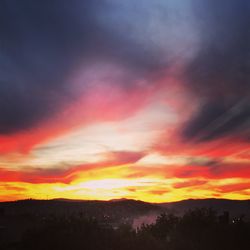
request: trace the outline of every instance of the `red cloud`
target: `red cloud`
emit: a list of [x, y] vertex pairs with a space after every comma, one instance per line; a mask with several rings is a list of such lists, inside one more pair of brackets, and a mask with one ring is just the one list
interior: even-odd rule
[[[146, 167], [140, 166], [135, 166], [131, 169], [131, 173], [126, 176], [128, 178], [138, 178], [148, 176], [158, 176], [168, 178], [179, 178], [184, 179], [195, 178], [199, 178], [206, 179], [214, 179], [235, 178], [250, 179], [250, 169], [249, 164], [245, 163], [234, 163], [236, 164], [231, 163], [215, 162], [216, 163], [205, 165], [166, 165]], [[186, 182], [177, 184], [176, 188], [181, 187], [182, 185], [186, 186], [194, 184], [204, 184], [206, 183], [201, 183], [194, 181], [196, 182]]]
[[196, 186], [200, 186], [205, 184], [208, 182], [205, 180], [188, 180], [190, 181], [179, 182], [175, 183], [172, 185], [173, 187], [178, 189], [179, 188], [183, 188]]
[[87, 164], [83, 164], [75, 166], [69, 165], [67, 169], [63, 168], [59, 166], [53, 169], [45, 169], [33, 168], [30, 170], [23, 170], [17, 171], [0, 168], [0, 174], [1, 178], [0, 181], [5, 182], [16, 182], [39, 183], [69, 183], [76, 179], [79, 173], [87, 171], [100, 168], [101, 169], [115, 166], [119, 166], [127, 164], [132, 164], [136, 162], [144, 156], [144, 153], [140, 152], [119, 151], [117, 152], [111, 152], [107, 153], [107, 160], [102, 162]]
[[236, 138], [226, 138], [212, 141], [208, 142], [198, 142], [194, 140], [184, 141], [181, 137], [179, 133], [182, 125], [179, 126], [181, 127], [175, 128], [170, 134], [168, 130], [162, 134], [159, 139], [157, 143], [154, 144], [153, 150], [160, 153], [164, 155], [176, 155], [199, 156], [203, 156], [214, 158], [221, 158], [233, 155], [240, 155], [242, 154], [247, 155], [246, 153], [249, 149], [249, 143]]
[[243, 178], [247, 179], [250, 178], [250, 171], [249, 164], [231, 163], [219, 163], [218, 165], [208, 166], [183, 166], [177, 167], [175, 171], [174, 172], [174, 176], [180, 178], [188, 178], [201, 177], [211, 179], [235, 178]]
[[6, 153], [15, 152], [28, 153], [35, 145], [40, 144], [80, 126], [85, 126], [95, 122], [120, 120], [132, 115], [144, 106], [152, 95], [153, 92], [158, 91], [157, 87], [136, 88], [126, 91], [120, 87], [112, 86], [109, 87], [99, 86], [92, 89], [84, 95], [84, 97], [69, 106], [58, 112], [57, 116], [47, 121], [42, 123], [38, 126], [25, 131], [9, 135], [0, 135], [0, 153]]
[[246, 182], [248, 183], [243, 183], [229, 184], [220, 186], [215, 188], [215, 190], [221, 193], [225, 193], [236, 192], [242, 191], [250, 189], [250, 182]]
[[154, 195], [163, 195], [169, 192], [169, 190], [167, 189], [160, 189], [158, 190], [151, 190], [147, 192]]

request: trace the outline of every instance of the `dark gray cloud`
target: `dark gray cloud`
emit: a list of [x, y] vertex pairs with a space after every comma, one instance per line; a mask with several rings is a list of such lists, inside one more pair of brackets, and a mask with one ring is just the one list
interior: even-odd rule
[[237, 1], [231, 0], [226, 0], [218, 1], [212, 0], [210, 1], [195, 1], [194, 8], [200, 31], [200, 36], [202, 39], [198, 53], [188, 65], [186, 71], [186, 75], [189, 84], [188, 87], [199, 99], [201, 104], [197, 112], [191, 119], [184, 129], [183, 133], [184, 137], [189, 139], [194, 138], [203, 141], [219, 138], [227, 135], [236, 136], [240, 133], [245, 138], [249, 137], [250, 103], [250, 31], [249, 27], [250, 19], [250, 5], [249, 1], [241, 0]]
[[[27, 0], [20, 1], [16, 0], [1, 0], [0, 5], [0, 35], [1, 39], [0, 54], [0, 134], [14, 133], [31, 127], [48, 118], [69, 102], [76, 98], [78, 94], [66, 80], [69, 73], [79, 64], [85, 62], [89, 63], [102, 60], [120, 64], [124, 67], [129, 68], [131, 75], [144, 74], [160, 67], [161, 62], [153, 59], [153, 53], [149, 51], [145, 53], [143, 46], [139, 45], [132, 39], [126, 39], [126, 34], [111, 29], [109, 25], [104, 26], [100, 17], [113, 7], [109, 1], [103, 1], [89, 0], [85, 1], [75, 0], [70, 1], [62, 0], [43, 0], [39, 1]], [[118, 25], [113, 22], [113, 26]], [[128, 86], [129, 81], [125, 81]]]
[[[80, 43], [91, 43], [82, 34], [81, 29], [75, 20], [73, 11], [74, 5], [70, 6], [66, 6], [66, 1], [33, 1], [29, 0], [19, 1], [12, 0], [8, 1], [0, 1], [0, 35], [1, 39], [0, 56], [0, 133], [2, 134], [15, 132], [30, 127], [44, 119], [49, 115], [53, 114], [60, 105], [74, 96], [70, 91], [64, 80], [67, 73], [77, 60], [78, 51], [79, 47], [84, 48]], [[88, 10], [84, 10], [83, 14], [88, 21]]]
[[223, 100], [215, 99], [211, 99], [201, 106], [197, 114], [189, 121], [184, 130], [184, 135], [188, 138], [195, 138], [199, 141], [203, 141], [215, 139], [225, 136], [231, 135], [232, 136], [239, 136], [244, 138], [242, 139], [248, 140], [249, 129], [250, 121], [250, 105], [249, 101], [242, 101], [240, 100], [236, 102], [224, 103]]
[[[187, 88], [200, 100], [201, 106], [188, 123], [183, 131], [183, 136], [188, 139], [197, 137], [201, 140], [213, 139], [244, 130], [243, 136], [250, 138], [248, 131], [250, 99], [249, 75], [250, 59], [250, 34], [249, 27], [250, 19], [249, 2], [245, 0], [224, 0], [220, 1], [210, 0], [188, 0], [184, 2], [180, 0], [144, 0], [140, 1], [92, 0], [36, 0], [1, 0], [0, 5], [0, 134], [8, 134], [28, 129], [51, 117], [71, 101], [82, 95], [89, 84], [82, 82], [81, 91], [75, 90], [67, 79], [71, 72], [78, 67], [90, 66], [98, 62], [105, 62], [114, 64], [126, 71], [116, 82], [126, 89], [132, 91], [137, 88], [135, 79], [149, 78], [156, 75], [176, 60], [183, 60], [186, 64], [185, 76], [188, 80]], [[148, 85], [154, 82], [149, 80]]]

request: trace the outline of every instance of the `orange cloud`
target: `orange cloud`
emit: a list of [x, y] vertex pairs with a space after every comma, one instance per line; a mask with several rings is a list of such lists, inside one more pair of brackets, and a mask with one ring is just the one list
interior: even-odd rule
[[195, 180], [197, 179], [193, 180], [185, 181], [175, 183], [171, 186], [173, 186], [173, 188], [179, 189], [177, 188], [181, 188], [194, 187], [201, 186], [207, 183], [209, 181], [203, 180]]
[[5, 182], [16, 182], [39, 183], [66, 183], [68, 184], [77, 178], [78, 175], [85, 172], [96, 169], [101, 169], [129, 164], [132, 164], [136, 162], [144, 156], [144, 152], [137, 152], [120, 151], [116, 152], [110, 152], [106, 154], [107, 160], [100, 162], [84, 164], [79, 165], [75, 166], [68, 166], [65, 170], [61, 165], [56, 168], [43, 169], [34, 167], [31, 169], [25, 170], [19, 169], [21, 170], [11, 170], [0, 168], [0, 174], [1, 178], [0, 181]]

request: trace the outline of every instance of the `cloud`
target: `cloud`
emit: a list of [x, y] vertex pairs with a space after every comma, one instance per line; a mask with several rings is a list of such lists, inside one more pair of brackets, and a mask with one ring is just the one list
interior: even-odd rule
[[0, 183], [0, 190], [3, 190], [3, 192], [6, 191], [12, 191], [23, 192], [27, 190], [25, 187], [13, 185], [5, 183]]
[[[1, 44], [0, 63], [1, 67], [0, 88], [0, 135], [11, 134], [29, 129], [50, 118], [81, 95], [83, 98], [87, 88], [93, 88], [93, 83], [84, 78], [80, 88], [70, 83], [69, 76], [79, 68], [83, 71], [100, 62], [110, 63], [119, 67], [127, 73], [115, 82], [127, 91], [138, 87], [136, 80], [147, 77], [167, 67], [170, 59], [174, 60], [177, 56], [181, 46], [176, 46], [176, 40], [181, 41], [181, 45], [192, 44], [194, 39], [188, 35], [192, 26], [186, 24], [182, 18], [177, 23], [174, 16], [163, 17], [167, 14], [162, 12], [161, 4], [165, 6], [164, 11], [170, 14], [180, 8], [181, 16], [185, 16], [185, 8], [173, 6], [170, 2], [164, 5], [160, 0], [157, 4], [144, 0], [145, 8], [141, 8], [141, 4], [135, 4], [129, 1], [123, 4], [115, 1], [101, 1], [92, 0], [82, 1], [76, 0], [70, 1], [46, 0], [38, 3], [28, 0], [20, 2], [15, 0], [11, 1], [1, 1], [0, 15], [1, 19], [0, 33], [1, 37]], [[173, 24], [177, 24], [177, 30], [173, 29]], [[163, 37], [155, 36], [162, 33]], [[169, 45], [164, 47], [166, 41]], [[165, 51], [164, 56], [160, 56]], [[83, 106], [83, 110], [88, 108]]]
[[150, 194], [162, 196], [160, 195], [164, 195], [170, 192], [170, 190], [168, 189], [157, 189], [155, 190], [151, 190], [147, 192]]
[[141, 159], [147, 154], [143, 152], [121, 151], [115, 151], [113, 152], [109, 152], [104, 156], [106, 157], [108, 161], [113, 161], [120, 165], [125, 164], [130, 164], [135, 163]]
[[249, 2], [243, 0], [237, 1], [219, 1], [196, 1], [194, 6], [199, 24], [200, 35], [202, 39], [197, 55], [190, 61], [185, 71], [185, 77], [188, 83], [187, 87], [191, 92], [199, 101], [200, 108], [192, 116], [184, 128], [183, 133], [184, 138], [188, 139], [195, 139], [199, 141], [205, 141], [212, 140], [226, 136], [237, 136], [242, 138], [248, 140], [249, 136], [249, 122], [250, 114], [249, 110], [250, 104], [249, 99], [250, 83], [249, 85], [250, 67], [249, 61], [250, 51], [250, 38], [248, 26], [250, 19], [250, 7]]
[[190, 181], [178, 182], [173, 184], [173, 187], [177, 189], [182, 188], [192, 187], [201, 186], [207, 183], [207, 181], [205, 180], [188, 180]]
[[[249, 66], [249, 3], [243, 0], [237, 1], [230, 0], [222, 2], [189, 0], [184, 3], [177, 1], [145, 1], [138, 3], [128, 1], [121, 3], [112, 0], [100, 1], [84, 1], [74, 0], [70, 2], [54, 0], [50, 1], [46, 0], [38, 4], [28, 0], [20, 2], [14, 0], [1, 2], [1, 21], [0, 34], [2, 38], [2, 48], [0, 56], [1, 69], [0, 106], [0, 134], [4, 135], [28, 130], [51, 118], [61, 110], [78, 98], [86, 98], [89, 89], [95, 90], [96, 81], [86, 76], [82, 79], [81, 86], [73, 84], [70, 77], [77, 70], [89, 72], [92, 76], [96, 73], [90, 70], [93, 66], [96, 72], [99, 64], [104, 62], [116, 66], [124, 73], [117, 78], [112, 69], [98, 84], [105, 85], [104, 79], [120, 86], [124, 92], [147, 88], [155, 82], [155, 78], [160, 77], [161, 73], [178, 61], [184, 61], [184, 72], [179, 72], [187, 82], [187, 90], [196, 96], [200, 107], [183, 128], [183, 137], [187, 139], [196, 138], [201, 141], [212, 140], [223, 136], [238, 134], [241, 129], [240, 137], [249, 138]], [[82, 102], [81, 110], [88, 109], [87, 102]], [[107, 94], [104, 87], [102, 97]], [[91, 107], [98, 109], [100, 105]], [[144, 84], [140, 85], [143, 78]]]
[[77, 47], [76, 43], [79, 31], [79, 26], [75, 25], [71, 27], [66, 23], [73, 23], [73, 17], [72, 13], [68, 12], [59, 1], [44, 1], [37, 4], [32, 1], [26, 0], [21, 3], [17, 1], [2, 1], [0, 10], [1, 14], [1, 23], [0, 32], [2, 40], [0, 61], [1, 67], [1, 77], [0, 98], [1, 102], [0, 115], [0, 134], [7, 134], [12, 133], [29, 128], [56, 112], [57, 108], [73, 96], [68, 89], [65, 81], [66, 73], [75, 59], [76, 51], [72, 51]]
[[241, 183], [236, 183], [232, 184], [222, 185], [215, 188], [214, 188], [217, 192], [222, 193], [239, 192], [243, 191], [248, 190], [250, 189], [250, 182], [239, 182]]
[[209, 179], [215, 179], [232, 178], [236, 178], [249, 179], [250, 177], [249, 163], [220, 163], [220, 164], [209, 166], [183, 166], [177, 167], [174, 171], [173, 176], [177, 177], [178, 178], [197, 178], [199, 177]]
[[[36, 183], [60, 183], [69, 184], [90, 172], [91, 178], [98, 172], [100, 178], [115, 176], [116, 167], [122, 166], [121, 178], [136, 179], [146, 177], [149, 181], [148, 185], [152, 186], [155, 179], [160, 182], [170, 180], [167, 187], [149, 188], [148, 196], [164, 197], [166, 191], [186, 192], [185, 187], [210, 188], [206, 181], [214, 181], [226, 178], [241, 178], [245, 180], [250, 178], [248, 155], [250, 133], [250, 70], [250, 37], [249, 33], [250, 13], [250, 4], [244, 0], [202, 0], [154, 0], [133, 1], [99, 0], [46, 0], [37, 2], [30, 0], [2, 0], [0, 4], [0, 34], [1, 38], [0, 61], [0, 153], [7, 159], [9, 155], [21, 155], [19, 160], [11, 159], [10, 165], [0, 168], [1, 180], [13, 183], [13, 191], [19, 191], [13, 182]], [[108, 145], [108, 152], [88, 165], [84, 154], [78, 157], [85, 149], [80, 140], [92, 141], [93, 148]], [[71, 133], [56, 142], [56, 148], [46, 147], [49, 140], [75, 129], [84, 130], [86, 125], [99, 125], [108, 121], [113, 121], [93, 130], [92, 133], [101, 133], [100, 137], [85, 131], [88, 136]], [[237, 186], [226, 186], [211, 191], [225, 193], [240, 189], [246, 192], [247, 183]], [[148, 159], [144, 150], [150, 155], [162, 154], [165, 162], [159, 157]], [[155, 111], [167, 106], [158, 113], [146, 109], [149, 103]], [[139, 193], [138, 187], [134, 185], [129, 187], [131, 192]], [[66, 155], [72, 153], [73, 159], [59, 157], [62, 152]], [[107, 174], [112, 176], [101, 176], [109, 168], [113, 169]], [[135, 115], [139, 110], [145, 113], [141, 116]], [[130, 122], [123, 120], [133, 116]], [[171, 182], [177, 178], [182, 179], [177, 182]], [[28, 158], [32, 164], [25, 164]], [[59, 153], [54, 158], [53, 152]], [[143, 157], [146, 163], [140, 162]], [[137, 141], [136, 133], [140, 134]], [[118, 126], [118, 121], [124, 125]], [[77, 140], [69, 139], [75, 136]], [[59, 148], [63, 144], [65, 148]]]
[[142, 152], [116, 151], [118, 152], [109, 152], [104, 154], [105, 158], [101, 161], [93, 163], [88, 163], [76, 165], [74, 162], [65, 162], [53, 167], [49, 168], [45, 168], [33, 166], [27, 167], [23, 169], [17, 170], [13, 170], [2, 168], [0, 170], [1, 181], [8, 182], [16, 182], [39, 183], [66, 183], [68, 184], [77, 179], [79, 175], [84, 174], [93, 170], [101, 170], [107, 168], [117, 167], [129, 164], [133, 164], [142, 158], [145, 154]]

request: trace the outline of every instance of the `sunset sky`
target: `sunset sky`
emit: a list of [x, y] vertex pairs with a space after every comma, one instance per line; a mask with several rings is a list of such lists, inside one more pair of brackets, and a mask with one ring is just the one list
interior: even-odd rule
[[0, 201], [24, 199], [49, 199], [58, 198], [107, 200], [121, 198], [136, 199], [153, 202], [165, 202], [193, 198], [209, 198], [250, 199], [250, 193], [250, 10], [250, 2], [245, 0], [122, 0], [0, 0], [0, 196]]

